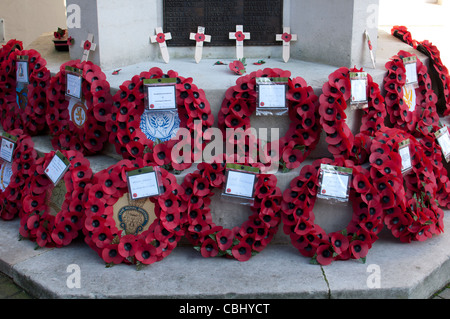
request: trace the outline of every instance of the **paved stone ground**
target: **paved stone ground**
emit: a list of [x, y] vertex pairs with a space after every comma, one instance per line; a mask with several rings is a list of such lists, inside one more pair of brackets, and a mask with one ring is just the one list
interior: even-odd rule
[[20, 287], [15, 284], [9, 277], [1, 273], [0, 274], [0, 299], [35, 299], [31, 296]]
[[[20, 287], [15, 284], [12, 279], [5, 275], [0, 272], [0, 299], [34, 299], [34, 297], [29, 294]], [[450, 282], [444, 288], [436, 292], [430, 299], [450, 299]]]

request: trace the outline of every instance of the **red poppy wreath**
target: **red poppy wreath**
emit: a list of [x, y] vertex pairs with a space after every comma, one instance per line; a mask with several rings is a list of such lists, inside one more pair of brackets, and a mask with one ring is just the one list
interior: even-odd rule
[[268, 245], [277, 231], [281, 219], [280, 215], [281, 205], [281, 190], [276, 186], [277, 180], [276, 175], [262, 174], [257, 175], [255, 199], [254, 203], [251, 207], [252, 214], [247, 221], [240, 226], [232, 229], [226, 229], [215, 224], [212, 220], [210, 205], [214, 195], [214, 189], [222, 189], [225, 179], [225, 164], [218, 162], [198, 164], [198, 170], [186, 176], [182, 185], [185, 190], [185, 194], [182, 198], [187, 204], [187, 225], [186, 236], [203, 257], [225, 256], [243, 262], [260, 252]]
[[19, 50], [23, 50], [23, 45], [22, 41], [19, 41], [15, 39], [11, 39], [4, 45], [0, 49], [0, 63], [1, 63], [6, 59], [8, 58], [10, 53], [15, 51], [16, 49]]
[[[259, 161], [272, 164], [268, 159], [276, 155], [280, 157], [280, 167], [285, 171], [297, 168], [316, 147], [320, 139], [321, 129], [318, 119], [318, 98], [311, 87], [306, 82], [301, 76], [290, 80], [291, 72], [278, 69], [266, 68], [238, 78], [236, 84], [227, 90], [218, 117], [219, 127], [225, 135], [227, 129], [241, 130], [245, 131], [251, 127], [251, 115], [255, 113], [257, 104], [256, 79], [261, 77], [278, 78], [288, 78], [288, 89], [286, 95], [288, 102], [290, 124], [287, 133], [280, 140], [278, 154], [269, 154], [270, 143], [266, 144], [264, 152], [259, 151], [258, 154], [264, 153], [264, 161]], [[258, 150], [261, 143], [252, 133], [249, 140], [230, 137], [226, 137], [228, 143], [232, 143], [242, 156], [238, 163], [249, 164], [250, 150]], [[264, 170], [262, 163], [259, 167]]]
[[[46, 67], [47, 63], [36, 50], [15, 50], [0, 64], [0, 90], [3, 92], [6, 103], [0, 104], [1, 122], [4, 130], [8, 132], [17, 128], [32, 136], [40, 134], [47, 128], [45, 114], [47, 105], [46, 96], [46, 91], [50, 81], [51, 76], [50, 72]], [[22, 81], [28, 81], [27, 85]], [[22, 58], [23, 61], [18, 61]]]
[[390, 121], [395, 127], [406, 131], [417, 137], [429, 134], [428, 127], [439, 123], [439, 117], [436, 111], [436, 107], [437, 97], [432, 88], [432, 82], [427, 72], [427, 68], [418, 58], [416, 63], [418, 82], [419, 87], [415, 91], [416, 98], [415, 105], [410, 105], [415, 109], [411, 111], [405, 99], [409, 101], [413, 104], [415, 100], [405, 95], [403, 89], [406, 84], [406, 69], [402, 58], [414, 57], [418, 56], [405, 51], [398, 51], [400, 52], [385, 64], [388, 72], [384, 80], [384, 87], [386, 91], [385, 102]]
[[86, 211], [86, 218], [83, 229], [85, 236], [85, 242], [110, 266], [121, 263], [134, 264], [140, 266], [154, 263], [161, 260], [170, 254], [184, 234], [185, 210], [186, 205], [180, 200], [185, 191], [177, 182], [175, 176], [163, 169], [159, 169], [156, 173], [160, 175], [162, 187], [162, 195], [135, 200], [130, 199], [127, 182], [127, 172], [134, 171], [145, 167], [149, 165], [142, 159], [132, 160], [123, 160], [112, 166], [94, 175], [93, 183], [87, 191], [88, 199], [85, 205]]
[[45, 172], [56, 153], [55, 151], [46, 154], [37, 160], [35, 166], [30, 169], [33, 174], [28, 185], [24, 188], [25, 195], [23, 201], [23, 214], [20, 225], [20, 236], [36, 242], [39, 247], [60, 247], [69, 245], [79, 234], [84, 222], [84, 204], [87, 199], [87, 194], [84, 189], [91, 183], [93, 174], [90, 167], [90, 163], [80, 152], [62, 150], [61, 152], [70, 162], [70, 166], [61, 179], [55, 186]]
[[406, 27], [402, 26], [394, 26], [391, 31], [392, 34], [406, 43], [430, 57], [431, 64], [438, 75], [439, 80], [438, 83], [442, 92], [442, 97], [438, 100], [438, 105], [441, 104], [444, 106], [444, 110], [443, 115], [446, 116], [450, 114], [450, 77], [449, 72], [447, 68], [443, 63], [440, 56], [440, 52], [438, 48], [429, 41], [427, 40], [420, 42], [413, 40], [411, 34]]
[[[385, 206], [385, 213], [384, 222], [394, 236], [404, 242], [423, 241], [442, 232], [444, 227], [443, 219], [444, 213], [438, 206], [435, 199], [437, 190], [436, 179], [433, 170], [433, 165], [429, 157], [425, 153], [420, 143], [411, 135], [399, 129], [384, 129], [378, 133], [372, 144], [370, 160], [372, 166], [371, 175], [373, 179], [385, 177], [383, 190], [379, 187], [381, 183], [375, 182], [382, 192], [391, 189], [395, 196], [395, 201], [386, 199], [386, 203], [393, 203], [393, 205]], [[397, 161], [391, 156], [386, 156], [393, 151], [398, 152], [400, 143], [406, 139], [410, 139], [410, 155], [412, 167], [412, 171], [403, 175], [401, 170], [402, 166], [401, 161]]]
[[378, 130], [384, 127], [384, 120], [386, 113], [384, 102], [379, 86], [368, 73], [367, 78], [368, 82], [367, 87], [368, 107], [363, 109], [362, 124], [361, 123], [360, 133], [354, 136], [347, 124], [345, 111], [348, 105], [347, 102], [351, 97], [351, 89], [350, 72], [363, 72], [363, 70], [354, 68], [350, 69], [343, 67], [329, 75], [329, 80], [323, 86], [323, 92], [320, 98], [320, 105], [319, 109], [320, 119], [320, 123], [327, 135], [326, 140], [330, 153], [336, 158], [352, 159], [355, 163], [360, 164], [364, 163], [368, 157], [367, 151], [370, 147], [370, 137], [374, 135]]
[[[312, 263], [316, 263], [327, 266], [335, 260], [361, 259], [364, 261], [373, 243], [378, 239], [377, 235], [383, 228], [382, 222], [383, 210], [379, 193], [370, 180], [368, 171], [349, 160], [338, 159], [334, 161], [330, 159], [320, 159], [313, 162], [313, 164], [302, 167], [300, 175], [292, 180], [289, 187], [283, 194], [282, 212], [283, 228], [284, 232], [290, 236], [292, 243], [304, 257], [312, 257]], [[353, 176], [350, 182], [350, 192], [349, 199], [353, 207], [353, 216], [348, 226], [343, 230], [327, 234], [315, 221], [315, 215], [313, 211], [319, 186], [319, 176], [321, 164], [326, 164], [349, 168], [353, 168]]]
[[0, 217], [4, 220], [12, 220], [18, 215], [22, 218], [22, 212], [23, 190], [29, 181], [34, 172], [35, 162], [37, 159], [37, 153], [34, 148], [34, 144], [30, 136], [23, 133], [23, 131], [17, 129], [10, 132], [11, 135], [17, 138], [13, 154], [12, 163], [1, 160], [0, 169]]
[[[114, 101], [111, 115], [109, 119], [107, 129], [110, 134], [110, 143], [114, 144], [117, 152], [125, 159], [143, 158], [149, 163], [178, 171], [182, 171], [190, 167], [194, 161], [195, 153], [202, 151], [206, 144], [201, 139], [201, 134], [196, 134], [200, 131], [204, 131], [213, 125], [214, 120], [209, 103], [206, 98], [204, 91], [193, 84], [193, 79], [180, 77], [175, 71], [169, 71], [166, 75], [160, 68], [152, 68], [147, 72], [143, 72], [122, 84], [119, 91], [114, 96]], [[160, 79], [162, 78], [176, 78], [176, 101], [178, 114], [173, 121], [179, 121], [180, 128], [188, 128], [191, 140], [185, 142], [191, 144], [191, 155], [183, 154], [183, 159], [172, 159], [171, 153], [173, 147], [181, 141], [178, 136], [170, 137], [163, 139], [155, 138], [148, 126], [155, 127], [151, 124], [146, 123], [154, 119], [150, 116], [141, 121], [145, 110], [145, 100], [144, 79]], [[164, 123], [164, 127], [170, 127], [170, 118], [155, 119]], [[199, 136], [200, 140], [195, 139]]]
[[[92, 155], [101, 151], [108, 140], [108, 135], [105, 127], [106, 125], [107, 116], [111, 111], [112, 97], [110, 91], [110, 86], [105, 75], [99, 67], [91, 62], [80, 62], [80, 59], [62, 64], [59, 73], [52, 77], [47, 93], [48, 104], [46, 118], [52, 138], [52, 145], [56, 149], [81, 151], [84, 155]], [[71, 67], [82, 70], [82, 101], [74, 99], [66, 99], [65, 95], [66, 91], [66, 67]]]
[[437, 196], [440, 205], [445, 206], [450, 205], [450, 183], [447, 172], [442, 163], [442, 153], [433, 133], [440, 129], [439, 122], [439, 117], [436, 110], [436, 105], [437, 97], [433, 90], [430, 76], [428, 75], [426, 66], [417, 59], [417, 65], [418, 81], [419, 87], [415, 90], [416, 98], [415, 111], [410, 111], [405, 99], [402, 89], [406, 82], [405, 67], [402, 58], [415, 56], [405, 51], [401, 51], [396, 55], [386, 65], [388, 72], [387, 76], [385, 77], [386, 103], [387, 110], [390, 116], [390, 121], [396, 127], [404, 130], [415, 136], [420, 138], [420, 142], [426, 151], [426, 155], [431, 157], [438, 187]]

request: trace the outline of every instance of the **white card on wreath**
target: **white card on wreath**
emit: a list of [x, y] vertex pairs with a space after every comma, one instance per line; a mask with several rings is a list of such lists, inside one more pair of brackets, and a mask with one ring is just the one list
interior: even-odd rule
[[249, 198], [253, 198], [254, 188], [255, 183], [256, 179], [256, 174], [229, 170], [228, 173], [227, 180], [225, 188], [225, 194], [230, 195], [239, 196]]
[[148, 93], [148, 97], [149, 107], [151, 110], [162, 110], [175, 109], [177, 108], [176, 99], [176, 93], [174, 85], [161, 85], [159, 86], [147, 86]]
[[259, 107], [264, 108], [286, 108], [286, 85], [269, 84], [267, 85], [259, 85]]
[[78, 75], [67, 73], [66, 76], [66, 95], [70, 96], [77, 99], [81, 99], [82, 85], [82, 77]]
[[402, 167], [401, 169], [402, 173], [408, 171], [412, 168], [412, 164], [410, 150], [409, 144], [410, 146], [409, 140], [408, 140], [403, 143], [403, 147], [400, 147], [399, 150], [399, 154], [401, 157], [402, 163]]
[[410, 56], [412, 57], [407, 57], [403, 59], [404, 66], [406, 71], [406, 85], [410, 84], [414, 84], [418, 83], [417, 66], [417, 57], [415, 56]]
[[157, 178], [156, 172], [151, 168], [144, 168], [127, 173], [129, 192], [131, 199], [135, 200], [143, 198], [156, 196], [160, 194]]
[[15, 147], [15, 143], [14, 142], [3, 137], [2, 139], [0, 152], [0, 156], [1, 158], [9, 163], [11, 163], [13, 159], [13, 155]]
[[447, 162], [449, 162], [450, 158], [450, 135], [447, 126], [436, 132], [436, 135], [437, 139], [442, 151], [443, 155]]
[[366, 102], [367, 100], [367, 80], [363, 79], [354, 79], [356, 80], [351, 80], [351, 90], [352, 102]]
[[66, 173], [70, 166], [70, 162], [69, 161], [61, 152], [57, 151], [55, 155], [45, 170], [45, 173], [48, 177], [53, 183], [55, 185], [59, 182], [63, 175]]
[[324, 199], [335, 199], [339, 201], [348, 201], [349, 195], [349, 185], [352, 175], [353, 170], [350, 168], [334, 166], [325, 164], [321, 164], [320, 171], [321, 178], [319, 190], [317, 196]]
[[16, 82], [21, 83], [29, 83], [28, 68], [28, 61], [22, 61], [18, 60], [17, 62], [16, 60]]
[[335, 197], [345, 199], [347, 198], [347, 191], [349, 180], [350, 180], [349, 176], [336, 174], [337, 173], [323, 172], [322, 188], [321, 193], [326, 196]]

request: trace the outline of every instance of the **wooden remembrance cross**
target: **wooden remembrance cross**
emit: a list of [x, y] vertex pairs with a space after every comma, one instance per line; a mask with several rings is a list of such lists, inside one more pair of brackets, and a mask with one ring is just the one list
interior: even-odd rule
[[210, 42], [211, 40], [211, 36], [209, 35], [205, 35], [205, 27], [199, 26], [198, 29], [197, 33], [190, 33], [190, 40], [194, 40], [196, 41], [196, 45], [195, 58], [196, 63], [200, 62], [202, 58], [203, 48], [203, 43], [206, 42]]
[[230, 32], [229, 35], [229, 39], [235, 39], [236, 41], [236, 51], [237, 59], [242, 59], [244, 56], [244, 40], [249, 40], [250, 38], [250, 33], [244, 33], [243, 30], [243, 25], [236, 25], [236, 31], [234, 32]]
[[151, 43], [153, 43], [158, 42], [160, 47], [161, 52], [163, 59], [166, 63], [169, 63], [169, 59], [170, 59], [168, 50], [166, 40], [171, 40], [172, 38], [171, 33], [163, 33], [162, 27], [158, 27], [154, 30], [156, 31], [156, 35], [150, 37]]
[[89, 58], [90, 51], [95, 51], [96, 47], [96, 45], [97, 44], [93, 43], [93, 39], [94, 35], [89, 33], [87, 39], [81, 46], [84, 50], [81, 62], [87, 62]]
[[291, 34], [290, 31], [291, 33], [290, 27], [284, 27], [283, 30], [283, 34], [277, 34], [276, 36], [276, 40], [279, 41], [283, 41], [283, 58], [284, 62], [288, 62], [290, 58], [290, 42], [293, 41], [297, 41], [298, 37], [297, 38], [297, 34]]

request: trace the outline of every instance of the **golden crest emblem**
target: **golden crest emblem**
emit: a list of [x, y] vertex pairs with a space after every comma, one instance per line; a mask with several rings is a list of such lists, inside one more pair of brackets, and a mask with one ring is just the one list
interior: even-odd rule
[[86, 121], [87, 111], [86, 106], [81, 102], [77, 102], [73, 107], [70, 115], [71, 115], [72, 122], [79, 128], [82, 128]]

